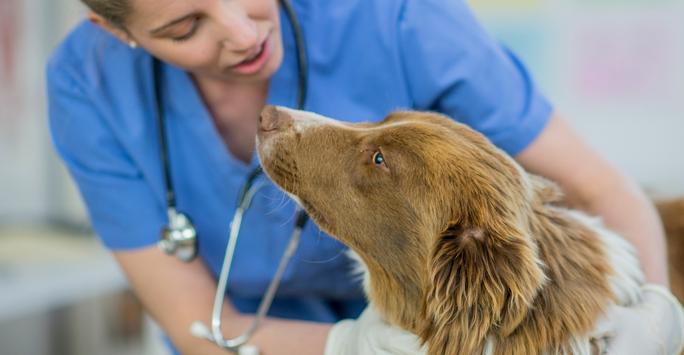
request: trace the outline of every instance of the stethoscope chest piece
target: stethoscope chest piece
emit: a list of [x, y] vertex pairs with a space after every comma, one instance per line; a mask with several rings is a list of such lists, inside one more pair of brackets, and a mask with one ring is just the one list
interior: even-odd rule
[[160, 234], [160, 240], [158, 244], [161, 250], [170, 255], [174, 255], [183, 261], [188, 262], [195, 258], [197, 254], [197, 234], [195, 229], [189, 218], [185, 214], [178, 212], [174, 209], [168, 209], [169, 224], [163, 228]]

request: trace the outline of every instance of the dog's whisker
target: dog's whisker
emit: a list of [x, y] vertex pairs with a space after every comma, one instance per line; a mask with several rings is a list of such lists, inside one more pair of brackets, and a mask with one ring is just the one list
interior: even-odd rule
[[312, 264], [322, 264], [331, 262], [335, 260], [345, 253], [347, 249], [343, 248], [339, 248], [341, 249], [333, 256], [327, 259], [321, 260], [309, 260], [302, 258], [298, 259], [301, 261], [305, 263]]
[[289, 216], [281, 225], [283, 228], [291, 224], [293, 224], [292, 223], [296, 217], [296, 213], [293, 213], [289, 215]]
[[[278, 199], [279, 201], [274, 204], [276, 205], [272, 207], [270, 211], [267, 212], [267, 214], [273, 214], [277, 213], [280, 209], [284, 208], [289, 201], [286, 197], [285, 194], [280, 194], [280, 198], [279, 196]], [[272, 201], [275, 201], [276, 198], [272, 198], [271, 202]]]

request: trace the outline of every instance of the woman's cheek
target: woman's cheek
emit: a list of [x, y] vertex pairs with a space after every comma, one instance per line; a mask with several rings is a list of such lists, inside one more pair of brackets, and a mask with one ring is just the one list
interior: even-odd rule
[[182, 50], [178, 49], [176, 53], [172, 54], [173, 58], [179, 59], [174, 64], [190, 71], [205, 71], [214, 67], [217, 65], [218, 58], [218, 49], [216, 45], [211, 45], [208, 43], [197, 43], [197, 45], [191, 46], [185, 46]]

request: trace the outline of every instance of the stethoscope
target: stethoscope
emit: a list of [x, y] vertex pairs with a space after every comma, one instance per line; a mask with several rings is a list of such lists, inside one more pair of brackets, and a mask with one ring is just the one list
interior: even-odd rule
[[[258, 309], [254, 320], [248, 329], [241, 335], [231, 339], [224, 339], [221, 330], [221, 320], [222, 308], [225, 302], [227, 284], [233, 257], [243, 217], [257, 191], [268, 184], [257, 179], [263, 172], [259, 166], [247, 176], [248, 177], [240, 192], [237, 207], [230, 225], [229, 237], [214, 299], [210, 331], [200, 320], [193, 323], [191, 329], [193, 335], [214, 342], [217, 346], [239, 354], [258, 354], [258, 349], [250, 345], [245, 345], [264, 318], [272, 302], [285, 269], [296, 249], [303, 229], [309, 218], [302, 209], [297, 210], [293, 232], [273, 278]], [[197, 256], [198, 250], [197, 232], [190, 218], [176, 208], [175, 194], [171, 175], [162, 98], [161, 65], [158, 59], [152, 58], [154, 93], [156, 97], [156, 110], [160, 156], [163, 172], [168, 220], [168, 224], [162, 229], [158, 245], [167, 255], [174, 255], [183, 261], [190, 262]], [[288, 0], [280, 0], [291, 25], [295, 40], [298, 69], [298, 85], [297, 108], [303, 110], [307, 93], [307, 60], [302, 33], [293, 8]]]

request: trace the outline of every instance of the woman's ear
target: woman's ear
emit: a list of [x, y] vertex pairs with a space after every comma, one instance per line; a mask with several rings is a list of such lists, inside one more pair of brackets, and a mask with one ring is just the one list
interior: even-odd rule
[[483, 352], [489, 332], [503, 336], [511, 334], [525, 318], [529, 307], [545, 279], [543, 271], [531, 238], [514, 225], [510, 225], [504, 222], [481, 227], [465, 226], [453, 222], [439, 235], [434, 244], [428, 262], [429, 277], [424, 309], [426, 322], [421, 333], [429, 349], [429, 354], [478, 354]]
[[130, 34], [129, 32], [122, 28], [111, 23], [103, 17], [96, 13], [91, 10], [86, 17], [93, 23], [99, 26], [126, 44], [133, 48], [137, 47], [137, 43]]

